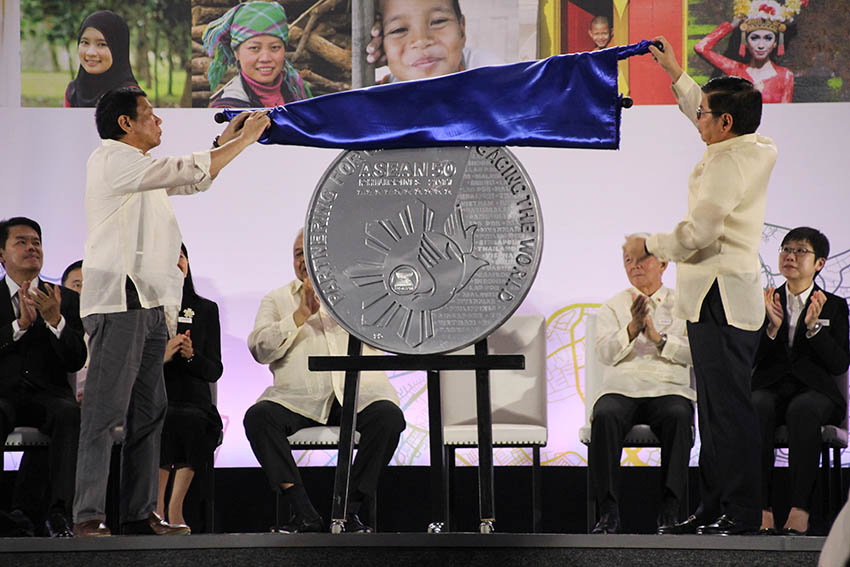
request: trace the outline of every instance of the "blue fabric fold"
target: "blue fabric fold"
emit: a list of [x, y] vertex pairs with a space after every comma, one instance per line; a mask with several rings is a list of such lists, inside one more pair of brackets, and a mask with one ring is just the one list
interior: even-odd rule
[[[553, 56], [543, 60], [480, 68], [431, 79], [383, 85], [335, 93], [274, 108], [269, 115], [273, 123], [260, 139], [260, 143], [347, 149], [381, 149], [443, 146], [488, 145], [612, 149], [619, 147], [621, 104], [617, 86], [617, 61], [627, 57], [647, 53], [650, 42], [643, 41], [637, 44], [591, 52]], [[224, 110], [227, 120], [245, 110]]]

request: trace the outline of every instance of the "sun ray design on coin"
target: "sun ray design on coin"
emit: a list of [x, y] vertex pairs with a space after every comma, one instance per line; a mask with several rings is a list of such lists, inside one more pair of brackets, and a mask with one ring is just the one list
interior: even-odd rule
[[474, 255], [474, 235], [478, 225], [464, 225], [462, 209], [459, 203], [445, 220], [442, 233], [434, 230], [435, 211], [417, 198], [399, 211], [397, 219], [386, 219], [367, 222], [365, 226], [365, 245], [383, 257], [380, 262], [360, 261], [343, 271], [358, 287], [375, 290], [362, 303], [361, 323], [366, 326], [393, 329], [408, 346], [415, 348], [434, 336], [433, 313], [445, 305], [468, 284], [477, 271], [489, 263]]

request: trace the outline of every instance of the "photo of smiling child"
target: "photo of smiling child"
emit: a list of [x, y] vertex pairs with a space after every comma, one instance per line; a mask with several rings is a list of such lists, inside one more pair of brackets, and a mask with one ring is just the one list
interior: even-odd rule
[[600, 50], [609, 47], [613, 38], [613, 28], [610, 17], [605, 15], [597, 15], [591, 20], [588, 33], [595, 46], [593, 50]]
[[384, 55], [390, 73], [380, 78], [381, 83], [414, 80], [435, 77], [483, 66], [504, 64], [503, 60], [496, 55], [487, 51], [466, 46], [466, 22], [458, 0], [380, 0], [376, 5], [378, 13], [378, 21], [373, 31], [374, 38], [370, 45], [369, 61], [382, 61]]

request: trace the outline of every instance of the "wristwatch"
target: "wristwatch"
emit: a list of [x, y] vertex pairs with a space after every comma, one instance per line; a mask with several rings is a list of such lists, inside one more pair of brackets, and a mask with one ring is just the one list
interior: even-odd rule
[[665, 333], [661, 333], [661, 338], [660, 342], [656, 344], [657, 348], [660, 351], [658, 352], [662, 351], [667, 342], [669, 336]]

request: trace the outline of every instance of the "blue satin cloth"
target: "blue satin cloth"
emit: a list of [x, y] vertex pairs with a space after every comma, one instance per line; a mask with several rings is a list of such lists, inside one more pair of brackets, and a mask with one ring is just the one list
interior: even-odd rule
[[[288, 104], [270, 110], [272, 125], [260, 138], [260, 143], [347, 149], [385, 149], [440, 146], [493, 145], [606, 149], [617, 149], [620, 141], [621, 100], [617, 84], [617, 60], [648, 52], [649, 41], [592, 52], [552, 56], [544, 60], [479, 68], [431, 79], [395, 83], [336, 93]], [[227, 120], [245, 110], [224, 110]]]

